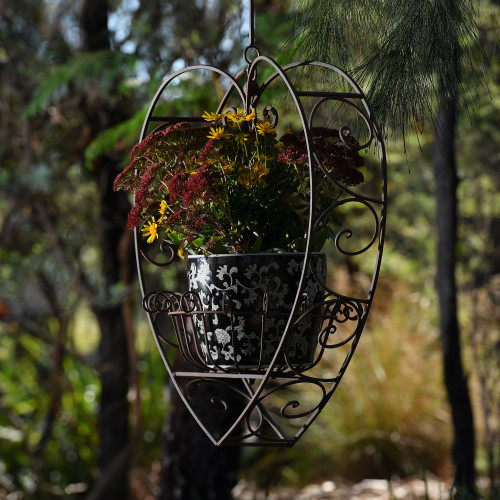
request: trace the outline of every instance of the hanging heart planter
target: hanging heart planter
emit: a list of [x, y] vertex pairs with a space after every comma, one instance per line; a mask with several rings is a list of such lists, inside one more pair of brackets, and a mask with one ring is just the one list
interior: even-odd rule
[[[219, 68], [203, 65], [184, 68], [165, 79], [150, 105], [139, 143], [132, 153], [130, 166], [117, 178], [116, 187], [134, 192], [135, 200], [128, 224], [135, 229], [138, 268], [146, 313], [155, 339], [174, 386], [196, 420], [215, 445], [292, 446], [319, 414], [337, 388], [354, 353], [369, 314], [379, 274], [385, 231], [386, 195], [386, 161], [383, 141], [362, 91], [350, 77], [334, 65], [318, 62], [299, 62], [282, 67], [255, 49], [252, 24], [250, 46], [257, 54], [251, 62], [245, 50], [247, 69], [234, 77]], [[205, 92], [213, 85], [216, 104], [212, 111], [176, 115], [172, 109], [186, 107], [195, 85]], [[339, 274], [344, 268], [372, 276], [365, 288], [356, 288]], [[171, 291], [165, 269], [177, 268], [186, 277], [183, 291]], [[171, 362], [177, 356], [184, 358], [180, 368]], [[213, 419], [218, 414], [231, 418]]]

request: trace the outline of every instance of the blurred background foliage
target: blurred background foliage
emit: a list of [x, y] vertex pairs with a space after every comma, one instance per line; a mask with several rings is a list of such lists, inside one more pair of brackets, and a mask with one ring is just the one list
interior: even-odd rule
[[[91, 1], [56, 0], [2, 0], [0, 12], [0, 498], [91, 498], [99, 483], [100, 425], [103, 419], [102, 374], [109, 370], [102, 352], [103, 312], [118, 310], [126, 325], [122, 340], [127, 349], [125, 411], [128, 417], [128, 482], [130, 495], [141, 499], [157, 490], [162, 431], [170, 407], [165, 371], [140, 308], [138, 285], [130, 274], [130, 258], [122, 256], [120, 275], [110, 279], [106, 272], [106, 246], [102, 240], [111, 221], [124, 228], [124, 212], [109, 210], [127, 203], [123, 200], [104, 202], [102, 162], [105, 157], [115, 174], [127, 164], [128, 153], [137, 140], [148, 103], [163, 76], [190, 63], [213, 63], [234, 73], [241, 68], [247, 30], [243, 5], [235, 1], [153, 0], [115, 0], [105, 4], [107, 43], [90, 43]], [[370, 320], [354, 359], [331, 403], [293, 450], [244, 450], [240, 476], [265, 489], [277, 484], [298, 486], [326, 479], [390, 478], [428, 472], [444, 477], [450, 477], [450, 417], [443, 385], [437, 322], [435, 279], [435, 197], [430, 159], [433, 134], [429, 124], [422, 124], [421, 135], [388, 142], [390, 210], [381, 281]], [[478, 446], [477, 471], [498, 481], [500, 464], [500, 278], [500, 152], [500, 60], [494, 18], [500, 13], [494, 3], [483, 3], [479, 21], [491, 70], [489, 87], [460, 119], [457, 149], [460, 182], [459, 293], [465, 364], [473, 397]], [[258, 1], [257, 42], [263, 53], [286, 59], [293, 33], [288, 1]], [[362, 270], [339, 269], [336, 278], [358, 288], [367, 286]], [[124, 229], [119, 247], [129, 256], [131, 240]], [[205, 109], [204, 95], [194, 94], [183, 97]], [[175, 101], [176, 111], [182, 113], [183, 101]]]

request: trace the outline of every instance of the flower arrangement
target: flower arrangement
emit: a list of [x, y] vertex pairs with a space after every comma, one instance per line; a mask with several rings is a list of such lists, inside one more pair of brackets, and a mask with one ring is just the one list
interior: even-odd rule
[[[309, 172], [307, 147], [304, 132], [297, 134], [288, 129], [278, 141], [276, 130], [271, 121], [256, 114], [255, 109], [248, 113], [240, 109], [232, 109], [222, 114], [204, 113], [203, 118], [213, 124], [202, 126], [194, 126], [188, 123], [178, 123], [148, 136], [131, 151], [130, 163], [115, 179], [115, 190], [127, 190], [135, 194], [134, 203], [128, 218], [128, 226], [132, 229], [139, 226], [150, 244], [160, 237], [170, 244], [178, 247], [178, 254], [257, 252], [275, 248], [297, 251], [304, 250], [306, 220], [309, 204]], [[342, 143], [337, 130], [326, 128], [312, 129], [314, 148], [322, 167], [318, 172], [315, 189], [317, 210], [325, 210], [339, 194], [334, 184], [325, 181], [325, 175], [331, 176], [347, 187], [363, 182], [363, 175], [359, 169], [363, 164], [362, 156]], [[331, 220], [325, 219], [315, 233], [315, 244], [317, 251], [331, 235], [328, 228]]]

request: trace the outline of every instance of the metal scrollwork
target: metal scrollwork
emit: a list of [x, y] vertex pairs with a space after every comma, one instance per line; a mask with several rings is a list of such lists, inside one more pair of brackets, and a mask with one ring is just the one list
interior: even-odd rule
[[273, 127], [277, 126], [279, 120], [279, 116], [278, 112], [274, 107], [270, 106], [266, 106], [263, 110], [262, 114], [265, 119], [270, 122]]
[[364, 143], [360, 143], [354, 136], [352, 132], [352, 127], [349, 125], [341, 125], [339, 128], [339, 137], [344, 145], [348, 148], [354, 151], [360, 151], [369, 148], [374, 139], [374, 130], [368, 118], [361, 108], [351, 101], [347, 99], [338, 97], [338, 98], [327, 97], [320, 100], [316, 103], [311, 112], [309, 120], [309, 124], [311, 128], [315, 116], [318, 112], [320, 106], [330, 101], [335, 102], [340, 102], [354, 110], [355, 114], [360, 117], [368, 132], [368, 138]]
[[143, 307], [145, 311], [151, 314], [162, 312], [171, 312], [179, 309], [180, 304], [178, 295], [173, 292], [165, 291], [155, 293], [150, 293], [144, 296], [143, 301]]
[[172, 264], [176, 256], [175, 248], [171, 245], [164, 241], [161, 241], [159, 248], [160, 252], [166, 257], [166, 260], [162, 262], [151, 256], [147, 254], [147, 252], [141, 247], [139, 250], [140, 255], [149, 263], [159, 267], [163, 267]]
[[[227, 412], [229, 405], [223, 398], [214, 392], [214, 384], [208, 379], [197, 379], [189, 381], [186, 385], [186, 394], [189, 401], [198, 409], [212, 413], [217, 413], [221, 414]], [[206, 388], [202, 388], [205, 384]]]
[[338, 251], [345, 255], [352, 256], [364, 253], [373, 246], [376, 241], [379, 234], [379, 219], [375, 210], [371, 204], [362, 199], [347, 199], [338, 204], [339, 205], [355, 202], [366, 206], [370, 211], [373, 217], [374, 225], [375, 225], [371, 240], [363, 247], [357, 250], [349, 251], [343, 248], [341, 242], [341, 238], [351, 239], [353, 235], [353, 230], [348, 228], [343, 229], [335, 236], [335, 244]]
[[[363, 309], [359, 304], [352, 300], [341, 300], [337, 299], [329, 302], [326, 307], [328, 311], [325, 316], [329, 319], [324, 324], [323, 328], [318, 337], [318, 342], [321, 347], [327, 349], [335, 349], [344, 345], [350, 342], [358, 332], [359, 322], [363, 313]], [[336, 341], [339, 333], [339, 326], [347, 324], [348, 322], [352, 323], [351, 328], [347, 333], [343, 332], [344, 338]], [[330, 339], [334, 340], [332, 343]]]

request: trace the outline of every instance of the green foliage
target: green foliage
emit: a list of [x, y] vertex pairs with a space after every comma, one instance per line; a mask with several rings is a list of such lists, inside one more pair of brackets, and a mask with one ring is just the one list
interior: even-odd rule
[[[294, 50], [292, 41], [293, 33], [293, 25], [290, 21], [290, 16], [285, 16], [280, 13], [278, 14], [274, 11], [261, 8], [257, 5], [255, 24], [256, 28], [255, 37], [255, 43], [261, 54], [268, 56], [276, 60], [279, 64], [284, 65], [291, 62]], [[288, 7], [282, 6], [283, 11], [289, 11]], [[286, 4], [290, 2], [277, 2], [276, 3]]]
[[105, 130], [96, 136], [90, 143], [85, 150], [85, 161], [87, 168], [91, 169], [94, 161], [100, 156], [110, 151], [117, 146], [121, 149], [127, 150], [132, 149], [133, 145], [137, 142], [137, 136], [146, 115], [147, 109], [145, 105], [140, 111], [130, 118], [116, 125]]
[[[115, 100], [119, 98], [115, 93], [116, 81], [124, 79], [124, 70], [131, 71], [135, 64], [135, 58], [125, 54], [105, 51], [101, 52], [84, 52], [77, 54], [61, 66], [49, 67], [35, 94], [21, 115], [21, 119], [33, 116], [40, 111], [46, 109], [50, 104], [68, 99], [78, 91], [86, 93], [89, 100], [98, 99], [103, 95]], [[128, 88], [126, 84], [121, 84], [121, 90], [127, 92]]]
[[[97, 476], [96, 461], [99, 447], [97, 425], [100, 385], [96, 369], [96, 341], [88, 339], [89, 317], [85, 314], [84, 321], [72, 322], [64, 337], [57, 324], [48, 319], [45, 326], [25, 320], [20, 323], [0, 324], [0, 361], [2, 368], [0, 376], [0, 476], [2, 487], [12, 494], [25, 494], [24, 498], [72, 498], [75, 493], [89, 492]], [[141, 431], [134, 463], [147, 466], [161, 454], [161, 432], [168, 406], [164, 398], [165, 369], [159, 357], [151, 335], [143, 324], [138, 337], [138, 360], [136, 368], [139, 377], [136, 398], [139, 403], [140, 421], [135, 423]], [[60, 356], [59, 361], [55, 363], [55, 356]]]
[[142, 319], [137, 324], [137, 340], [136, 344], [138, 355], [138, 359], [136, 368], [138, 377], [137, 394], [141, 423], [136, 422], [137, 432], [141, 432], [135, 462], [148, 469], [161, 455], [161, 451], [163, 439], [163, 431], [170, 406], [168, 399], [165, 395], [165, 388], [167, 381], [167, 376], [164, 364], [158, 355], [158, 351], [152, 335], [146, 322]]
[[[2, 454], [0, 461], [0, 475], [3, 479], [2, 484], [8, 483], [10, 492], [23, 490], [32, 498], [51, 498], [54, 493], [61, 495], [77, 481], [84, 491], [90, 487], [95, 475], [95, 450], [98, 444], [95, 429], [90, 423], [96, 418], [99, 385], [95, 373], [86, 362], [60, 344], [64, 332], [48, 322], [44, 325], [36, 325], [37, 337], [33, 336], [33, 331], [23, 331], [22, 325], [11, 324], [0, 328], [0, 358], [4, 368], [0, 376], [1, 406], [0, 419]], [[71, 471], [75, 466], [78, 470], [77, 476]], [[53, 363], [55, 357], [58, 361]]]

